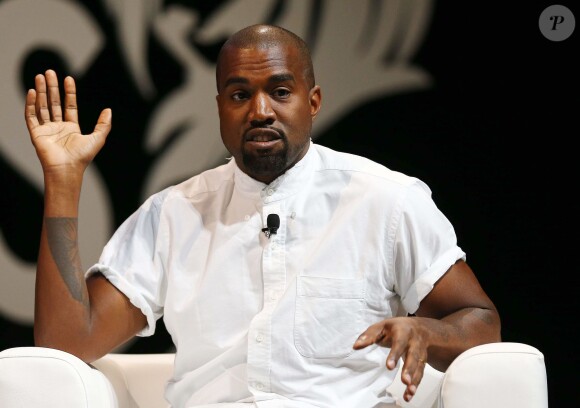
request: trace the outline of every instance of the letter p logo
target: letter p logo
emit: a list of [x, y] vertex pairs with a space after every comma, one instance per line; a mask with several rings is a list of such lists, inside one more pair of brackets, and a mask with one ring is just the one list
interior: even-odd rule
[[551, 30], [556, 30], [558, 25], [564, 22], [565, 19], [564, 16], [552, 16], [549, 18], [553, 23]]
[[573, 33], [575, 26], [575, 18], [571, 11], [567, 7], [560, 5], [552, 5], [543, 10], [539, 19], [539, 28], [543, 35], [548, 39], [552, 41], [561, 41], [566, 39]]

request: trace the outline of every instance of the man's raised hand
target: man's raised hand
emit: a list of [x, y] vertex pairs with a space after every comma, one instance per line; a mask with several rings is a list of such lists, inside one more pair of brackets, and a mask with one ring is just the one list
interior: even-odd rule
[[44, 172], [64, 171], [83, 172], [102, 147], [111, 128], [112, 114], [110, 109], [103, 109], [92, 133], [87, 135], [81, 134], [78, 117], [75, 80], [71, 77], [66, 77], [64, 81], [64, 106], [61, 106], [60, 95], [57, 74], [52, 70], [47, 70], [44, 75], [40, 74], [35, 77], [35, 89], [30, 89], [26, 95], [25, 116], [26, 124]]

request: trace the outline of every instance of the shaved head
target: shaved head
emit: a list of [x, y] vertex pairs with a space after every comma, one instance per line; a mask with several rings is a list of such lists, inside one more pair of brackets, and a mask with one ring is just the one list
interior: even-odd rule
[[290, 46], [296, 49], [304, 67], [304, 78], [311, 89], [315, 84], [314, 72], [310, 52], [306, 43], [298, 36], [290, 31], [278, 26], [261, 24], [257, 24], [245, 28], [235, 33], [223, 44], [218, 55], [216, 71], [216, 84], [219, 92], [221, 83], [219, 83], [222, 61], [227, 50], [234, 49], [245, 49], [249, 48], [264, 49], [272, 48], [278, 46]]

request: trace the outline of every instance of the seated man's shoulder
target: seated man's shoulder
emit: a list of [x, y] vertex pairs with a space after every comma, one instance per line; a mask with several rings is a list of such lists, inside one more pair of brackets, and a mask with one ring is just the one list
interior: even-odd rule
[[384, 165], [362, 156], [350, 153], [337, 151], [317, 144], [317, 151], [321, 160], [321, 170], [327, 174], [334, 171], [348, 173], [352, 175], [356, 174], [357, 178], [361, 179], [366, 183], [381, 185], [387, 184], [402, 187], [411, 185], [416, 183], [419, 179], [391, 169]]

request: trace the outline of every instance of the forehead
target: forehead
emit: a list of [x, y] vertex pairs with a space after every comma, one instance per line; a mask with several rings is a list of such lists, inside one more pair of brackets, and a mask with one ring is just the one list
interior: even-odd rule
[[249, 80], [255, 80], [266, 79], [273, 75], [282, 74], [291, 74], [297, 80], [303, 80], [304, 65], [296, 48], [289, 45], [275, 45], [271, 46], [244, 48], [229, 47], [225, 49], [219, 64], [217, 78], [219, 87], [223, 86], [230, 78], [245, 78]]

